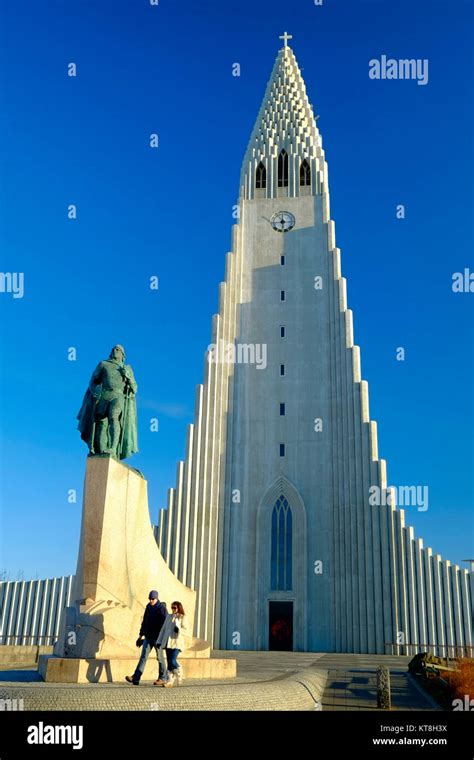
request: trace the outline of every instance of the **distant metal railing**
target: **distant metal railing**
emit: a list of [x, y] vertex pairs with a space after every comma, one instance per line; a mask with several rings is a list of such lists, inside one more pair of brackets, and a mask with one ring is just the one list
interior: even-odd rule
[[31, 634], [33, 635], [0, 635], [0, 645], [9, 645], [32, 646], [53, 646], [57, 640], [57, 636], [46, 636]]
[[[426, 652], [446, 658], [451, 659], [464, 658], [472, 658], [474, 655], [474, 646], [470, 645], [456, 645], [426, 644], [403, 644], [391, 642], [385, 644], [385, 652], [389, 646], [390, 648], [389, 654], [393, 655], [397, 654], [410, 656], [422, 652]], [[442, 655], [437, 653], [442, 651]]]

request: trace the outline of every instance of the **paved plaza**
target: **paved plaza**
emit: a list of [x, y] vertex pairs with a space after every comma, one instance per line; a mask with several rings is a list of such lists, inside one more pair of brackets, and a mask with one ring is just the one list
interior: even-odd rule
[[146, 710], [155, 711], [194, 710], [290, 710], [295, 711], [376, 710], [376, 667], [382, 663], [390, 667], [392, 692], [392, 710], [434, 710], [438, 709], [431, 699], [423, 694], [407, 671], [408, 657], [319, 653], [214, 651], [211, 656], [221, 658], [233, 657], [237, 659], [237, 678], [224, 680], [185, 680], [182, 686], [164, 689], [145, 681], [137, 688], [126, 683], [96, 684], [59, 684], [42, 682], [34, 664], [12, 664], [0, 672], [0, 700], [23, 700], [24, 710]]

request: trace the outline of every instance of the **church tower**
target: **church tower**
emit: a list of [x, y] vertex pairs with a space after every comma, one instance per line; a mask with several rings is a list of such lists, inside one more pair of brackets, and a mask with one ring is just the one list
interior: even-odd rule
[[177, 467], [176, 486], [168, 492], [168, 508], [161, 510], [156, 539], [166, 561], [182, 582], [198, 591], [195, 634], [212, 642], [215, 648], [266, 649], [375, 653], [408, 652], [407, 645], [428, 645], [443, 655], [443, 647], [472, 645], [472, 575], [424, 547], [387, 493], [386, 462], [379, 458], [376, 423], [370, 419], [367, 382], [362, 379], [359, 347], [354, 344], [352, 311], [347, 306], [346, 289], [330, 211], [327, 165], [321, 138], [301, 73], [285, 32], [243, 162], [240, 184], [239, 221], [233, 228], [232, 251], [227, 254], [225, 280], [220, 286], [218, 314], [213, 317], [212, 342], [206, 353], [203, 384], [197, 387], [194, 423], [188, 427], [186, 457]]

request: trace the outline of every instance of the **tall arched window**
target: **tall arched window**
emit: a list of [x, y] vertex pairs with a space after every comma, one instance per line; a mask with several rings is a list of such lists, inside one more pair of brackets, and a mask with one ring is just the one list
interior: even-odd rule
[[292, 590], [292, 516], [291, 509], [286, 499], [282, 494], [277, 501], [274, 506], [272, 514], [271, 533], [271, 590]]
[[263, 163], [264, 162], [260, 162], [256, 170], [256, 188], [266, 188], [266, 169]]
[[279, 155], [278, 160], [278, 187], [288, 187], [288, 155], [283, 148]]
[[311, 186], [311, 172], [310, 167], [306, 159], [304, 159], [300, 167], [300, 186]]

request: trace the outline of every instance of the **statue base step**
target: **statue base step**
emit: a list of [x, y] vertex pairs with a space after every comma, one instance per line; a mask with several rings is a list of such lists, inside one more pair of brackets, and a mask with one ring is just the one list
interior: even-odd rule
[[[68, 683], [101, 683], [124, 682], [127, 675], [131, 676], [134, 672], [139, 659], [139, 649], [136, 658], [93, 658], [89, 659], [81, 658], [65, 658], [52, 655], [40, 655], [38, 665], [38, 671], [45, 682]], [[236, 678], [236, 659], [217, 659], [206, 657], [186, 657], [186, 651], [179, 657], [184, 679], [215, 679]], [[142, 681], [155, 681], [158, 677], [158, 663], [154, 651], [149, 657], [142, 677]]]

